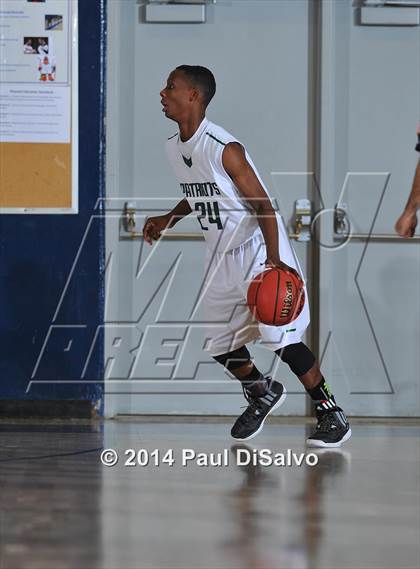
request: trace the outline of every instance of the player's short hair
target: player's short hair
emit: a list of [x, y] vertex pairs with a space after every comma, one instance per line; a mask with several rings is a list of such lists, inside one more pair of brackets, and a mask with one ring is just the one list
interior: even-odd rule
[[203, 95], [206, 108], [216, 92], [216, 82], [213, 73], [208, 69], [202, 66], [180, 65], [176, 69], [184, 72], [189, 77], [191, 81], [201, 92]]

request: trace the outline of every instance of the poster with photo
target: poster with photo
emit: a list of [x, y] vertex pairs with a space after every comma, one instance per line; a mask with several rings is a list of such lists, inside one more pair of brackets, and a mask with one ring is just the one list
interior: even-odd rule
[[51, 0], [47, 2], [31, 0], [2, 0], [0, 14], [0, 101], [3, 111], [0, 117], [0, 142], [70, 142], [72, 49], [72, 0]]
[[[0, 213], [78, 213], [78, 52], [77, 3], [72, 0], [0, 0], [0, 133], [0, 147], [4, 163], [2, 175], [7, 182], [8, 193], [3, 192]], [[45, 179], [52, 180], [50, 189], [43, 183]]]
[[55, 74], [53, 81], [57, 84], [69, 84], [71, 67], [71, 0], [50, 0], [46, 2], [23, 0], [2, 0], [0, 14], [0, 27], [1, 31], [0, 42], [0, 75], [2, 82], [25, 83], [36, 83], [43, 80], [40, 76], [40, 57], [47, 56], [54, 58]]

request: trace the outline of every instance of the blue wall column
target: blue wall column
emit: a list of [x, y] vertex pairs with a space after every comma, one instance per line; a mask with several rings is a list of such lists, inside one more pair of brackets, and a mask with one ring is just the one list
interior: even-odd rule
[[100, 409], [103, 395], [103, 335], [102, 331], [104, 303], [104, 223], [97, 206], [99, 198], [104, 197], [104, 104], [105, 40], [106, 32], [105, 1], [84, 1], [78, 3], [79, 35], [79, 214], [72, 215], [0, 215], [0, 400], [87, 400]]

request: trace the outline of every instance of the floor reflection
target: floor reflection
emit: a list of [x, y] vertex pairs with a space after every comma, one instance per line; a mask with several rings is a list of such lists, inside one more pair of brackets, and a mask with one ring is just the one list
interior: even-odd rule
[[75, 567], [98, 568], [100, 563], [101, 535], [100, 491], [102, 474], [99, 458], [103, 437], [101, 425], [94, 423], [85, 425], [69, 424], [32, 424], [28, 423], [14, 424], [0, 423], [0, 520], [1, 526], [0, 565], [1, 569], [54, 569]]
[[[234, 456], [240, 447], [252, 454], [264, 448], [286, 455], [288, 447], [298, 454], [304, 452], [305, 424], [268, 425], [256, 443], [230, 446], [226, 439], [227, 421], [209, 424], [167, 422], [108, 421], [103, 426], [86, 427], [71, 425], [0, 425], [0, 569], [336, 569], [393, 569], [397, 567], [418, 567], [420, 525], [418, 506], [419, 446], [420, 428], [412, 425], [354, 425], [353, 438], [343, 449], [325, 450], [306, 449], [318, 457], [317, 466], [238, 465]], [[124, 448], [142, 449], [172, 449], [176, 460], [173, 466], [124, 467]], [[180, 455], [187, 448], [206, 453], [229, 452], [229, 465], [219, 467], [181, 466]], [[121, 459], [113, 469], [102, 466], [99, 458], [101, 446], [118, 449]]]
[[[232, 516], [237, 522], [237, 532], [234, 538], [227, 543], [226, 547], [234, 551], [244, 569], [311, 569], [319, 567], [318, 552], [322, 542], [324, 517], [323, 496], [325, 488], [333, 483], [335, 477], [350, 473], [351, 463], [351, 453], [341, 449], [308, 449], [307, 452], [312, 452], [318, 457], [318, 463], [314, 466], [304, 465], [298, 468], [303, 472], [303, 476], [294, 490], [291, 503], [290, 490], [282, 491], [282, 483], [292, 472], [284, 472], [272, 466], [267, 467], [251, 463], [236, 468], [244, 474], [241, 483], [235, 491], [230, 494], [229, 506]], [[284, 514], [290, 518], [290, 525], [300, 529], [296, 535], [294, 531], [286, 532], [296, 537], [288, 539], [277, 531], [276, 524], [280, 529], [285, 523]], [[238, 449], [242, 449], [252, 455], [259, 447], [243, 443], [230, 446], [234, 464]], [[268, 510], [260, 503], [262, 494], [271, 492], [277, 505]]]

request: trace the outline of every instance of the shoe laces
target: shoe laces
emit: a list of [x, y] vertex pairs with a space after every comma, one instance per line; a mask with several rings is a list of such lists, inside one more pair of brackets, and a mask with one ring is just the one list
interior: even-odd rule
[[[244, 385], [242, 383], [242, 388], [244, 396], [247, 401], [250, 405], [255, 401], [259, 399], [259, 397], [261, 397], [265, 394], [260, 395], [262, 396], [253, 397], [248, 391]], [[272, 380], [271, 376], [266, 376], [267, 384], [267, 388], [269, 389], [272, 382]], [[244, 409], [244, 406], [240, 407]]]
[[245, 408], [246, 407], [246, 412], [245, 410], [246, 415], [250, 415], [248, 414], [254, 415], [256, 411], [260, 411], [257, 415], [262, 412], [264, 411], [263, 406], [264, 404], [260, 401], [258, 397], [255, 398], [251, 396], [244, 386], [242, 386], [243, 391], [245, 399], [246, 399], [249, 405], [248, 406], [241, 406], [241, 408]]
[[[250, 394], [244, 385], [242, 385], [243, 394], [245, 398], [249, 405], [250, 404], [254, 401], [254, 399]], [[242, 406], [241, 408], [248, 407], [246, 406]]]

